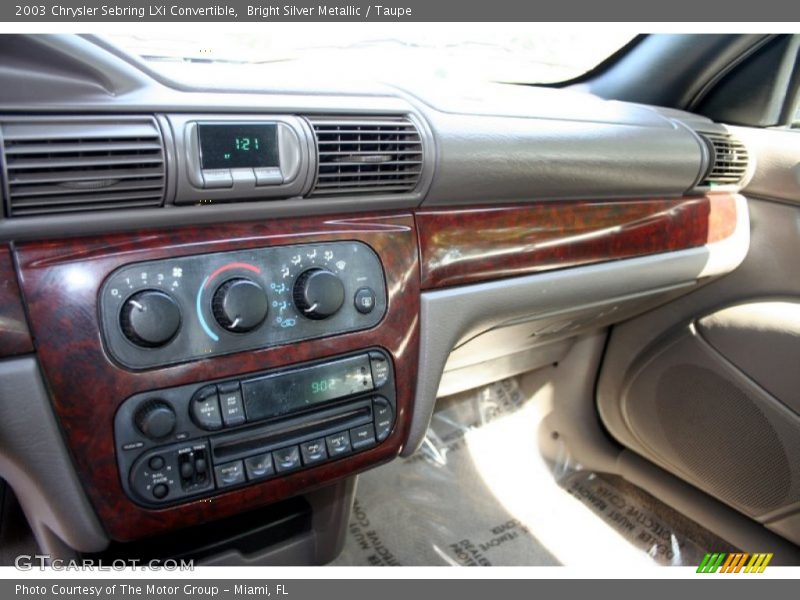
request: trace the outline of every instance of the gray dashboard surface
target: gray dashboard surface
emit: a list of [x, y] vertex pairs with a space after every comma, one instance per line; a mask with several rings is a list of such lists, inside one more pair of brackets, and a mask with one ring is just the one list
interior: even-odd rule
[[460, 204], [513, 202], [537, 199], [582, 199], [680, 195], [693, 186], [700, 174], [702, 159], [700, 146], [689, 131], [682, 128], [623, 125], [577, 120], [560, 120], [459, 115], [427, 112], [437, 143], [439, 155], [438, 167], [431, 188], [423, 205], [456, 205]]
[[409, 194], [404, 196], [264, 199], [179, 208], [167, 204], [163, 209], [131, 209], [96, 213], [90, 221], [78, 215], [51, 217], [0, 219], [0, 239], [25, 239], [146, 228], [312, 214], [407, 208], [415, 206], [513, 202], [547, 199], [665, 196], [681, 196], [695, 184], [704, 162], [700, 144], [693, 134], [670, 118], [640, 105], [606, 101], [583, 93], [512, 85], [462, 87], [419, 81], [402, 89], [390, 84], [313, 86], [306, 82], [273, 82], [269, 92], [256, 85], [251, 89], [228, 90], [193, 88], [164, 80], [140, 61], [89, 36], [50, 35], [42, 36], [5, 36], [0, 40], [5, 56], [0, 71], [0, 114], [147, 113], [151, 114], [210, 113], [313, 115], [411, 115], [430, 131], [429, 159], [434, 166], [432, 183], [426, 196]]

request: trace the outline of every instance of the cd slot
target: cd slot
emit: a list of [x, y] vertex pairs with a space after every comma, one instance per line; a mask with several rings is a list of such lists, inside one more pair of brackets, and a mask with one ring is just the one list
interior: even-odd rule
[[215, 461], [231, 460], [244, 457], [257, 452], [265, 452], [291, 444], [295, 444], [343, 430], [366, 424], [372, 421], [372, 402], [370, 398], [328, 410], [315, 412], [302, 418], [297, 418], [212, 438], [212, 451]]

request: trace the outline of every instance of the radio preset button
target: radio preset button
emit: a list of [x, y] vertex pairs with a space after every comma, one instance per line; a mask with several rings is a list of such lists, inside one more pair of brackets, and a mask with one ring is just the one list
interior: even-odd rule
[[348, 431], [344, 431], [339, 433], [327, 436], [326, 440], [326, 444], [329, 456], [334, 457], [348, 454], [351, 450], [350, 436]]
[[392, 429], [394, 419], [392, 407], [385, 398], [379, 397], [374, 399], [373, 404], [373, 413], [375, 428], [376, 438], [379, 442], [385, 440], [389, 435]]
[[301, 465], [300, 451], [298, 446], [293, 446], [273, 451], [273, 456], [275, 464], [275, 468], [277, 472], [287, 472], [299, 468]]
[[208, 430], [216, 430], [222, 428], [223, 423], [221, 415], [218, 395], [216, 386], [211, 385], [203, 388], [197, 392], [192, 400], [190, 407], [191, 416], [193, 420], [200, 428]]
[[310, 465], [324, 461], [327, 457], [325, 438], [318, 439], [302, 443], [300, 446], [304, 465]]
[[241, 390], [238, 382], [228, 383], [217, 386], [219, 400], [223, 421], [225, 426], [234, 426], [243, 424], [246, 420], [243, 407]]
[[372, 424], [368, 424], [356, 428], [350, 429], [350, 433], [351, 443], [353, 450], [360, 450], [375, 445], [375, 431]]
[[387, 383], [389, 376], [389, 364], [386, 358], [382, 354], [375, 352], [370, 352], [370, 363], [374, 387], [379, 388]]
[[244, 460], [248, 479], [250, 480], [254, 480], [270, 476], [274, 473], [273, 461], [271, 452], [248, 458]]
[[220, 465], [214, 467], [217, 483], [219, 487], [227, 487], [245, 482], [245, 473], [242, 460]]

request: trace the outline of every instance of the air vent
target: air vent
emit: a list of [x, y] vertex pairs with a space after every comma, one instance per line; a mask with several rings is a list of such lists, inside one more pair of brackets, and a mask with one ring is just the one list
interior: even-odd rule
[[65, 117], [3, 121], [2, 132], [9, 216], [24, 216], [82, 211], [160, 206], [163, 202], [165, 185], [165, 167], [163, 141], [155, 119], [151, 117], [116, 117], [76, 118]]
[[312, 195], [373, 194], [398, 194], [410, 192], [416, 187], [421, 175], [423, 162], [423, 151], [420, 133], [411, 121], [403, 117], [361, 118], [333, 117], [309, 119], [316, 133], [318, 152], [318, 175]]
[[747, 150], [743, 143], [731, 135], [723, 133], [710, 133], [704, 132], [700, 134], [708, 146], [711, 158], [710, 167], [706, 175], [699, 185], [709, 187], [739, 184], [744, 178], [747, 172], [749, 159]]

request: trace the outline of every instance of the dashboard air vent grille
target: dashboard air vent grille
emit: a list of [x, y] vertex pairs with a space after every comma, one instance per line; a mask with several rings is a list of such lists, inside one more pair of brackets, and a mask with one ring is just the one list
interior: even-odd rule
[[162, 136], [154, 117], [116, 117], [74, 118], [64, 117], [2, 121], [2, 133], [9, 213], [11, 217], [95, 210], [161, 206], [164, 198], [165, 184], [165, 162]]
[[744, 144], [730, 134], [722, 133], [708, 133], [704, 132], [700, 134], [707, 143], [711, 157], [709, 170], [699, 185], [710, 187], [725, 185], [734, 185], [740, 183], [746, 175], [749, 159], [748, 153]]
[[405, 117], [353, 118], [343, 117], [309, 118], [315, 132], [318, 151], [318, 170], [316, 183], [311, 195], [374, 194], [395, 194], [411, 192], [416, 187], [421, 176], [423, 163], [423, 150], [421, 136], [415, 125]]

